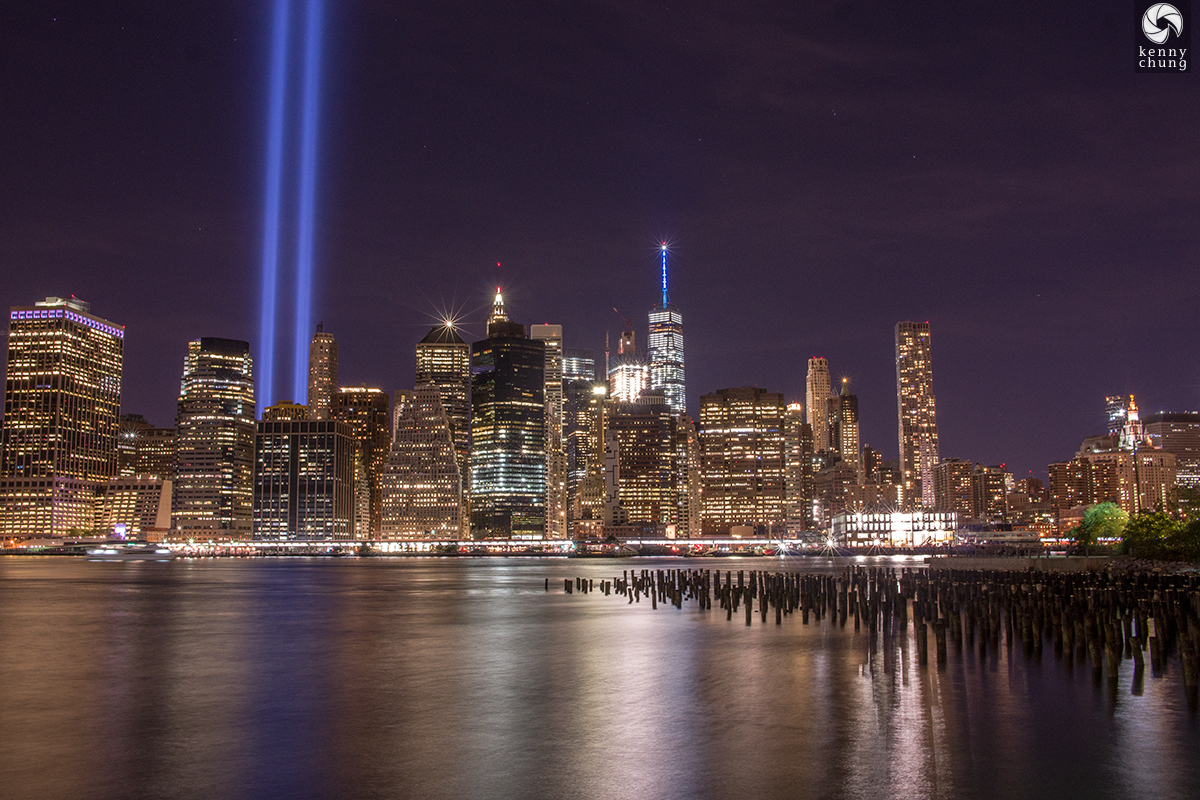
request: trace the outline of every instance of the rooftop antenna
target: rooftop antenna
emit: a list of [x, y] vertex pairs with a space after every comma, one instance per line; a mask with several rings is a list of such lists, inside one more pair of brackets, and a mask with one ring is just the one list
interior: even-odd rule
[[661, 244], [661, 272], [662, 294], [662, 304], [664, 308], [669, 304], [667, 273], [667, 244], [664, 240]]

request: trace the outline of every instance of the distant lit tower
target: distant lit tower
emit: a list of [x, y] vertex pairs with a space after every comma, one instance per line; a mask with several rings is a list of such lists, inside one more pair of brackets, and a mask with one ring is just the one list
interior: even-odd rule
[[569, 528], [575, 528], [571, 523], [583, 518], [583, 506], [580, 490], [590, 472], [598, 472], [602, 467], [601, 439], [602, 409], [606, 393], [604, 384], [596, 382], [596, 360], [594, 351], [566, 348], [563, 366], [563, 383], [564, 391], [563, 434], [566, 457], [567, 513]]
[[864, 483], [859, 438], [858, 397], [849, 393], [847, 378], [842, 378], [841, 394], [830, 398], [827, 405], [829, 430], [828, 449], [838, 455], [843, 463], [854, 469], [857, 481], [860, 485]]
[[637, 353], [634, 330], [632, 321], [622, 317], [627, 322], [627, 328], [620, 336], [617, 355], [609, 359], [606, 347], [606, 353], [608, 389], [609, 398], [614, 402], [634, 402], [645, 392], [650, 389], [650, 368]]
[[394, 434], [390, 452], [381, 477], [382, 491], [382, 539], [446, 538], [462, 538], [463, 528], [462, 482], [448, 420], [441, 401], [441, 394], [436, 386], [426, 383], [410, 392], [397, 392], [394, 409]]
[[472, 386], [470, 476], [469, 484], [471, 531], [474, 538], [543, 538], [545, 531], [546, 494], [545, 371], [545, 343], [526, 338], [524, 326], [508, 320], [499, 288], [488, 324], [488, 337], [472, 345]]
[[207, 337], [189, 342], [181, 384], [176, 421], [176, 449], [173, 509], [173, 527], [185, 535], [242, 539], [250, 537], [253, 506], [253, 476], [255, 437], [255, 406], [252, 364], [248, 342]]
[[813, 503], [814, 489], [813, 466], [813, 440], [811, 425], [804, 420], [802, 403], [793, 403], [786, 406], [784, 427], [785, 495], [785, 521], [789, 536], [813, 529]]
[[808, 362], [808, 370], [806, 384], [806, 419], [812, 429], [814, 447], [818, 450], [826, 450], [828, 439], [828, 418], [827, 401], [832, 395], [831, 381], [828, 360], [823, 357], [811, 357]]
[[44, 301], [10, 308], [8, 351], [0, 461], [0, 526], [4, 535], [45, 537], [91, 532], [95, 496], [107, 481], [118, 474], [118, 438], [120, 397], [123, 361], [124, 327], [92, 315], [89, 304], [76, 298], [47, 297]]
[[416, 387], [434, 387], [439, 395], [443, 411], [449, 424], [460, 474], [466, 476], [470, 433], [469, 415], [471, 384], [471, 360], [470, 347], [462, 338], [451, 321], [433, 328], [416, 346]]
[[566, 538], [566, 523], [567, 469], [563, 435], [564, 403], [562, 325], [536, 324], [530, 326], [530, 339], [545, 343], [544, 371], [544, 391], [546, 410], [547, 495], [546, 506], [546, 538]]
[[307, 404], [309, 408], [309, 420], [324, 420], [330, 418], [333, 396], [338, 388], [338, 345], [333, 336], [323, 331], [323, 324], [318, 324], [309, 348], [309, 368]]
[[895, 327], [898, 419], [898, 438], [902, 481], [901, 500], [906, 505], [933, 509], [936, 501], [935, 491], [934, 468], [939, 460], [938, 431], [932, 381], [930, 329], [928, 322], [918, 323], [901, 321]]
[[746, 526], [780, 534], [786, 515], [785, 470], [785, 407], [782, 394], [768, 392], [753, 386], [720, 390], [701, 396], [699, 430], [703, 464], [702, 527], [705, 535], [730, 533], [732, 527]]
[[1108, 435], [1120, 438], [1123, 434], [1128, 417], [1129, 405], [1132, 396], [1126, 395], [1118, 395], [1116, 396], [1106, 396], [1105, 401], [1105, 409]]
[[676, 306], [669, 300], [667, 277], [667, 246], [665, 242], [661, 246], [661, 267], [662, 301], [649, 312], [649, 334], [647, 343], [650, 366], [650, 383], [652, 389], [663, 391], [667, 405], [673, 414], [683, 414], [686, 410], [684, 352], [682, 315]]
[[378, 388], [359, 387], [341, 387], [333, 397], [331, 417], [349, 424], [356, 448], [355, 469], [355, 494], [356, 502], [354, 536], [360, 539], [370, 538], [381, 530], [381, 501], [380, 478], [389, 453], [392, 431], [392, 421], [389, 395]]
[[253, 496], [254, 534], [255, 541], [309, 541], [348, 540], [354, 537], [354, 466], [357, 450], [350, 425], [337, 420], [286, 419], [293, 409], [287, 408], [274, 412], [264, 408], [263, 421], [257, 423]]
[[1116, 438], [1119, 447], [1130, 450], [1137, 450], [1143, 445], [1145, 436], [1142, 424], [1140, 420], [1138, 407], [1133, 395], [1123, 395], [1114, 397], [1106, 397], [1106, 411], [1108, 422], [1108, 434]]

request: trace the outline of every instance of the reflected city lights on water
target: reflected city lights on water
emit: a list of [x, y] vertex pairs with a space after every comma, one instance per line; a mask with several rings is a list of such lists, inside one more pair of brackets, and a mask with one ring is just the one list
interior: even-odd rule
[[[68, 558], [9, 557], [0, 561], [0, 600], [7, 614], [0, 632], [0, 768], [7, 797], [493, 797], [498, 798], [729, 797], [1188, 797], [1199, 783], [1197, 718], [1187, 711], [1179, 666], [1172, 661], [1163, 677], [1146, 676], [1137, 696], [1130, 669], [1122, 671], [1116, 695], [1092, 684], [1090, 671], [1053, 658], [1027, 659], [1021, 647], [953, 650], [944, 667], [919, 665], [912, 627], [870, 630], [788, 617], [781, 626], [709, 609], [563, 591], [563, 579], [608, 580], [628, 569], [680, 568], [680, 559], [179, 559], [170, 563], [94, 563]], [[850, 559], [750, 558], [717, 563], [738, 569], [842, 571]], [[879, 557], [871, 565], [903, 564]]]

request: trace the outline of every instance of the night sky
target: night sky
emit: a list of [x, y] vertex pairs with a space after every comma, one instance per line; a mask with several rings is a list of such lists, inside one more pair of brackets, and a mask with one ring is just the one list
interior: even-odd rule
[[[860, 399], [863, 442], [897, 457], [893, 326], [900, 319], [930, 320], [942, 456], [1008, 464], [1018, 476], [1072, 456], [1084, 436], [1103, 431], [1103, 395], [1134, 392], [1143, 410], [1198, 410], [1200, 99], [1194, 74], [1138, 74], [1133, 67], [1138, 17], [1130, 3], [580, 2], [549, 4], [439, 1], [330, 3], [326, 18], [317, 211], [314, 317], [340, 341], [340, 382], [394, 390], [412, 387], [415, 344], [446, 308], [460, 313], [470, 339], [478, 338], [497, 282], [516, 321], [562, 323], [567, 346], [604, 349], [604, 332], [623, 329], [614, 307], [637, 321], [639, 344], [658, 289], [657, 242], [672, 243], [671, 296], [684, 314], [689, 408], [696, 414], [701, 393], [754, 384], [802, 401], [807, 358], [826, 355], [834, 377], [849, 376]], [[21, 305], [51, 295], [77, 294], [98, 315], [127, 326], [123, 409], [171, 425], [186, 341], [203, 335], [246, 339], [257, 352], [271, 3], [5, 3], [0, 9], [0, 305]], [[290, 396], [290, 317], [281, 317], [277, 400]]]

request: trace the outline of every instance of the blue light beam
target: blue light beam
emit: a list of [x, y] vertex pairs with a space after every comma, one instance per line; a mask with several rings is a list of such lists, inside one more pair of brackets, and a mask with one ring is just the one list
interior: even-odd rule
[[278, 281], [279, 237], [282, 182], [283, 136], [290, 0], [276, 0], [274, 11], [267, 134], [267, 154], [262, 261], [262, 291], [260, 321], [260, 349], [258, 363], [258, 403], [260, 411], [274, 401], [273, 390], [277, 287]]
[[293, 391], [297, 402], [307, 397], [308, 367], [308, 348], [311, 334], [314, 222], [315, 207], [321, 34], [324, 7], [323, 0], [308, 0], [305, 39], [305, 61], [302, 112], [301, 168], [297, 252], [295, 337]]

